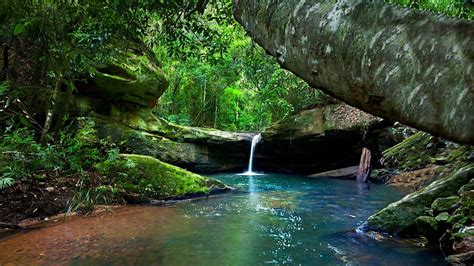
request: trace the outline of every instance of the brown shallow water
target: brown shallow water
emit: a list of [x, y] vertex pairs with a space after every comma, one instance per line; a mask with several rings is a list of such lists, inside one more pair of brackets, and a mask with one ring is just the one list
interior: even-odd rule
[[[145, 246], [140, 244], [138, 240], [146, 237], [158, 230], [163, 237], [166, 232], [161, 226], [165, 220], [172, 219], [176, 215], [173, 207], [149, 207], [133, 206], [131, 207], [123, 207], [83, 217], [71, 217], [60, 219], [56, 222], [50, 222], [39, 228], [12, 236], [0, 242], [0, 265], [50, 265], [67, 264], [77, 258], [98, 258], [102, 260], [115, 259], [108, 256], [119, 256], [121, 264], [135, 264], [134, 257], [142, 256], [147, 252], [147, 248], [160, 248], [163, 238], [154, 239], [153, 244]], [[120, 257], [122, 253], [126, 252], [127, 256]]]
[[121, 207], [84, 217], [72, 217], [45, 224], [39, 227], [0, 239], [0, 265], [221, 265], [299, 264], [309, 265], [445, 265], [444, 260], [437, 250], [422, 249], [406, 242], [387, 237], [382, 242], [353, 230], [371, 214], [402, 196], [398, 191], [386, 186], [359, 187], [354, 182], [345, 180], [311, 179], [295, 176], [266, 174], [261, 176], [220, 175], [216, 177], [233, 186], [240, 188], [240, 192], [233, 193], [218, 197], [158, 207], [147, 206]]

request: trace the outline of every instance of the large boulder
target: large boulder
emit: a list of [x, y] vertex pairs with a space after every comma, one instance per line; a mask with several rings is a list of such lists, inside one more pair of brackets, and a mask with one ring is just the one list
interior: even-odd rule
[[[206, 195], [217, 192], [226, 191], [232, 189], [219, 181], [201, 176], [172, 165], [162, 162], [155, 158], [148, 156], [132, 154], [122, 154], [119, 162], [114, 164], [101, 163], [96, 167], [105, 174], [115, 176], [113, 185], [127, 197], [136, 200], [163, 199]], [[129, 195], [136, 195], [132, 197]]]
[[461, 187], [469, 182], [474, 176], [474, 165], [470, 165], [462, 168], [444, 178], [437, 180], [420, 190], [410, 194], [398, 201], [390, 204], [385, 208], [368, 218], [367, 222], [367, 226], [369, 230], [383, 231], [391, 233], [411, 233], [415, 232], [415, 225], [417, 217], [425, 215], [425, 211], [428, 210], [436, 199], [455, 195]]
[[403, 123], [459, 143], [474, 144], [474, 21], [444, 17], [437, 14], [391, 5], [382, 0], [363, 1], [343, 0], [334, 1], [312, 0], [261, 1], [249, 0], [234, 0], [234, 15], [253, 39], [263, 47], [270, 55], [274, 56], [282, 67], [291, 71], [314, 87], [319, 88], [334, 97], [377, 116]]
[[380, 139], [373, 138], [377, 132], [376, 128], [385, 123], [380, 119], [344, 104], [333, 104], [304, 111], [298, 114], [274, 123], [262, 133], [263, 141], [257, 147], [257, 169], [260, 161], [267, 171], [295, 171], [309, 174], [352, 166], [359, 163], [362, 146], [368, 146], [375, 152], [380, 149], [376, 146]]
[[106, 65], [96, 66], [96, 72], [92, 78], [85, 79], [81, 81], [76, 82], [75, 86], [80, 94], [112, 102], [130, 103], [144, 107], [152, 107], [156, 105], [158, 99], [168, 87], [168, 83], [164, 75], [163, 71], [149, 62], [145, 61], [143, 56], [139, 56], [134, 54], [129, 55], [121, 58], [120, 62], [112, 62]]

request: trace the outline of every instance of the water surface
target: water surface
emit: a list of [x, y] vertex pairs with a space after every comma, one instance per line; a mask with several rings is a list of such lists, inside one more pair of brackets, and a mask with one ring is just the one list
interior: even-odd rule
[[22, 265], [27, 264], [116, 265], [130, 264], [141, 265], [157, 264], [178, 265], [238, 265], [283, 264], [324, 265], [444, 265], [444, 260], [437, 251], [420, 248], [406, 242], [387, 237], [381, 241], [353, 232], [354, 228], [361, 224], [370, 214], [402, 196], [401, 192], [386, 186], [372, 185], [368, 188], [347, 180], [313, 179], [295, 176], [270, 174], [255, 176], [226, 175], [213, 176], [240, 189], [238, 192], [212, 198], [160, 207], [126, 207], [85, 217], [71, 218], [0, 241], [0, 265]]

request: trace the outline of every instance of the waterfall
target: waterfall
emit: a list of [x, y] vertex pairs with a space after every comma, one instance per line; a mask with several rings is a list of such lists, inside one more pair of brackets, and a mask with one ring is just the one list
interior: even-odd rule
[[257, 145], [261, 140], [261, 134], [258, 134], [253, 137], [251, 145], [249, 161], [248, 166], [248, 168], [246, 172], [241, 175], [258, 175], [258, 174], [253, 172], [253, 164], [254, 158], [255, 148]]

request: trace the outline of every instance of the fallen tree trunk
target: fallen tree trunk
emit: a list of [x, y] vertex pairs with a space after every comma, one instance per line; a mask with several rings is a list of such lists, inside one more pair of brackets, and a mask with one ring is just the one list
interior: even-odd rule
[[371, 165], [371, 151], [368, 149], [364, 147], [362, 150], [361, 159], [360, 157], [360, 162], [356, 176], [356, 178], [357, 182], [366, 183], [368, 178], [370, 177]]
[[384, 3], [382, 0], [367, 1], [353, 0], [324, 1], [320, 0], [234, 0], [234, 15], [254, 39], [258, 43], [270, 54], [276, 57], [280, 65], [294, 73], [313, 86], [351, 105], [378, 116], [394, 120], [460, 143], [474, 144], [474, 22], [437, 15]]

